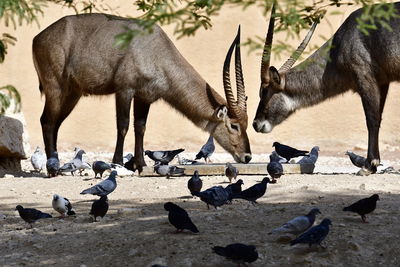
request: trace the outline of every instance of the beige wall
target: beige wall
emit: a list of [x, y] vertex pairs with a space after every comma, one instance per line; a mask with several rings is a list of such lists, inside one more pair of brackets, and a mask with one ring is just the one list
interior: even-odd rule
[[[322, 151], [342, 151], [356, 147], [367, 148], [367, 133], [361, 103], [358, 95], [349, 93], [313, 107], [299, 111], [269, 134], [259, 134], [252, 129], [251, 125], [258, 102], [259, 72], [260, 56], [254, 53], [249, 55], [243, 50], [242, 57], [247, 94], [249, 98], [248, 106], [250, 123], [248, 131], [251, 141], [253, 153], [270, 152], [272, 142], [277, 140], [304, 148], [320, 145]], [[164, 28], [184, 56], [195, 68], [219, 93], [223, 94], [221, 73], [223, 61], [227, 50], [235, 34], [238, 24], [242, 24], [242, 41], [253, 35], [265, 35], [266, 23], [260, 10], [253, 8], [244, 11], [238, 8], [225, 8], [215, 20], [213, 29], [209, 31], [202, 30], [194, 37], [175, 40], [172, 34], [172, 27]], [[31, 146], [43, 145], [39, 119], [44, 105], [44, 100], [39, 93], [37, 77], [33, 66], [31, 52], [31, 42], [33, 37], [51, 23], [63, 16], [71, 13], [69, 9], [51, 6], [45, 12], [45, 16], [40, 19], [40, 28], [34, 25], [19, 27], [17, 31], [0, 25], [0, 32], [10, 32], [18, 38], [17, 45], [10, 48], [5, 64], [0, 65], [0, 84], [13, 84], [22, 92], [23, 110], [27, 121]], [[59, 134], [59, 150], [70, 150], [77, 145], [91, 151], [113, 152], [116, 136], [114, 96], [82, 98], [75, 109], [62, 125]], [[161, 101], [152, 105], [150, 112], [144, 146], [148, 149], [184, 147], [189, 151], [195, 152], [207, 138], [207, 134], [198, 129], [188, 120]], [[400, 123], [398, 99], [400, 94], [397, 86], [392, 84], [384, 116], [380, 142], [383, 149], [393, 144], [398, 145], [397, 128]], [[331, 36], [350, 11], [344, 8], [346, 15], [328, 19], [331, 25], [325, 20], [319, 25], [311, 43], [320, 45], [323, 41], [318, 36], [323, 33], [325, 37]], [[130, 1], [119, 1], [128, 3], [118, 9], [119, 14], [133, 14], [134, 10]], [[126, 140], [125, 151], [133, 151], [133, 131], [132, 126]], [[272, 64], [279, 66], [283, 60], [272, 59]], [[216, 151], [223, 152], [219, 146]]]

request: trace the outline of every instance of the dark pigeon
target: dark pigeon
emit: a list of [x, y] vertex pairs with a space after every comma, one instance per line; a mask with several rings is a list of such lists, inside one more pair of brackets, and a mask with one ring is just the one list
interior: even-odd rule
[[50, 214], [44, 213], [36, 209], [30, 208], [24, 208], [20, 205], [16, 205], [16, 210], [18, 210], [20, 216], [25, 222], [29, 223], [31, 227], [34, 222], [40, 219], [51, 218], [53, 217]]
[[366, 158], [356, 154], [350, 151], [348, 151], [344, 154], [348, 155], [351, 161], [356, 167], [363, 168], [365, 166]]
[[94, 221], [97, 221], [97, 217], [99, 217], [103, 218], [106, 214], [109, 208], [108, 200], [107, 196], [101, 196], [99, 200], [95, 200], [92, 204], [92, 206], [89, 214], [94, 216]]
[[266, 177], [261, 181], [263, 182], [254, 185], [245, 190], [244, 190], [240, 193], [234, 196], [233, 198], [238, 198], [247, 200], [255, 204], [257, 203], [256, 200], [261, 197], [265, 194], [267, 188], [267, 184], [270, 183], [270, 179]]
[[275, 146], [275, 150], [278, 154], [280, 156], [284, 158], [289, 162], [290, 159], [295, 157], [304, 156], [308, 154], [308, 151], [306, 151], [298, 150], [292, 147], [282, 144], [281, 144], [278, 142], [274, 142], [273, 145], [274, 148]]
[[195, 160], [197, 160], [203, 158], [204, 158], [205, 162], [211, 162], [209, 159], [214, 152], [215, 150], [214, 140], [212, 135], [210, 135], [207, 141], [202, 147], [197, 155], [196, 154]]
[[75, 215], [75, 211], [74, 211], [70, 202], [68, 199], [58, 195], [59, 194], [54, 194], [53, 196], [52, 205], [53, 209], [60, 213], [61, 215], [61, 217], [65, 217], [66, 215], [71, 216], [71, 215]]
[[53, 177], [57, 176], [59, 171], [60, 165], [60, 164], [57, 151], [53, 151], [55, 152], [52, 152], [51, 156], [46, 162], [46, 166], [48, 174], [49, 177]]
[[194, 225], [189, 216], [187, 212], [182, 208], [175, 204], [171, 202], [168, 202], [164, 204], [164, 209], [169, 212], [168, 217], [169, 221], [177, 230], [177, 232], [181, 232], [185, 229], [189, 230], [194, 233], [198, 233], [199, 231], [195, 225]]
[[194, 195], [194, 192], [200, 192], [202, 188], [203, 183], [201, 179], [200, 178], [199, 174], [197, 170], [195, 170], [193, 176], [189, 179], [187, 184], [188, 188], [192, 195]]
[[158, 162], [164, 165], [167, 164], [173, 160], [175, 156], [184, 151], [184, 149], [176, 149], [178, 150], [162, 151], [154, 151], [146, 150], [145, 153], [149, 158], [153, 160], [157, 163]]
[[114, 191], [117, 186], [116, 180], [115, 178], [117, 174], [117, 172], [116, 171], [112, 171], [107, 179], [104, 180], [94, 186], [91, 187], [82, 191], [80, 194], [89, 194], [101, 196], [105, 196], [109, 194]]
[[230, 184], [225, 188], [229, 193], [229, 201], [231, 201], [235, 195], [241, 194], [242, 190], [241, 186], [244, 184], [242, 179], [239, 179], [236, 183], [232, 184]]
[[372, 197], [362, 199], [358, 201], [347, 207], [343, 208], [343, 211], [349, 211], [357, 213], [361, 216], [363, 223], [367, 223], [365, 215], [374, 211], [376, 207], [376, 202], [380, 199], [378, 194], [375, 194], [371, 196]]
[[238, 169], [232, 165], [232, 164], [228, 162], [227, 164], [226, 162], [225, 171], [225, 175], [228, 177], [230, 184], [232, 180], [237, 178], [237, 177], [239, 173]]
[[308, 244], [310, 248], [313, 244], [316, 244], [322, 247], [321, 242], [325, 239], [329, 232], [329, 225], [331, 225], [332, 224], [330, 219], [325, 218], [322, 221], [319, 225], [314, 226], [304, 233], [295, 239], [290, 242], [290, 246], [301, 243]]
[[280, 227], [279, 227], [275, 229], [270, 233], [288, 233], [296, 235], [300, 234], [304, 232], [313, 226], [317, 214], [321, 214], [320, 210], [317, 208], [313, 208], [308, 214], [301, 216], [296, 217], [293, 219], [287, 222]]
[[185, 168], [180, 168], [174, 165], [163, 165], [159, 163], [157, 163], [154, 167], [154, 171], [158, 174], [164, 176], [166, 176], [167, 180], [170, 176], [179, 176], [184, 175]]
[[97, 176], [97, 174], [100, 174], [100, 178], [102, 178], [103, 173], [107, 170], [111, 170], [112, 166], [109, 164], [103, 161], [94, 161], [92, 165], [92, 168], [95, 174], [95, 179]]
[[229, 203], [230, 195], [228, 191], [224, 188], [221, 186], [214, 186], [204, 191], [198, 192], [194, 192], [193, 194], [198, 197], [204, 202], [207, 204], [207, 208], [209, 209], [209, 205], [211, 205], [215, 207], [216, 208], [225, 204]]
[[[135, 161], [135, 157], [131, 154], [129, 154], [133, 156], [132, 157], [128, 157], [129, 159], [124, 163], [124, 167], [127, 169], [133, 171], [134, 173], [137, 169]], [[124, 159], [125, 161], [125, 158]]]
[[267, 166], [267, 170], [268, 174], [272, 177], [272, 179], [271, 183], [276, 183], [276, 179], [280, 178], [283, 174], [283, 169], [282, 165], [279, 161], [279, 157], [274, 150], [273, 152], [270, 156], [270, 161]]
[[258, 253], [255, 246], [242, 244], [240, 243], [236, 243], [228, 245], [226, 247], [216, 246], [212, 248], [213, 252], [221, 256], [222, 256], [231, 261], [233, 261], [239, 265], [253, 262], [257, 260], [258, 258]]

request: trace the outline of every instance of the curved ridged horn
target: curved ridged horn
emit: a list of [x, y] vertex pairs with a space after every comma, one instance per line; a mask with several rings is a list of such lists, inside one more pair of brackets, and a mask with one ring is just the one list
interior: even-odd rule
[[238, 106], [233, 94], [231, 86], [230, 77], [230, 63], [232, 54], [236, 44], [237, 44], [238, 34], [230, 46], [230, 47], [226, 56], [223, 67], [223, 84], [226, 98], [228, 106], [228, 109], [233, 116], [239, 117], [240, 113]]
[[235, 73], [236, 77], [237, 95], [237, 104], [241, 112], [247, 113], [245, 88], [244, 84], [242, 68], [241, 62], [240, 41], [240, 25], [239, 25], [236, 39], [235, 58]]
[[297, 49], [293, 53], [289, 59], [285, 62], [279, 70], [279, 73], [288, 71], [294, 64], [301, 55], [303, 51], [304, 51], [310, 40], [314, 32], [317, 25], [317, 22], [314, 22], [312, 26], [304, 39]]
[[261, 64], [261, 82], [264, 83], [268, 83], [268, 69], [270, 65], [271, 50], [272, 46], [273, 36], [274, 31], [275, 15], [275, 2], [272, 7], [268, 30], [264, 46]]

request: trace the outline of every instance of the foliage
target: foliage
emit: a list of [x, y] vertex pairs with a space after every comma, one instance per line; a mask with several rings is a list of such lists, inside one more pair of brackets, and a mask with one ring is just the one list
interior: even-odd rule
[[0, 87], [0, 114], [2, 114], [10, 107], [12, 103], [11, 99], [13, 99], [15, 103], [14, 109], [13, 112], [19, 112], [21, 109], [21, 98], [19, 93], [15, 87], [11, 85], [5, 85], [7, 86]]

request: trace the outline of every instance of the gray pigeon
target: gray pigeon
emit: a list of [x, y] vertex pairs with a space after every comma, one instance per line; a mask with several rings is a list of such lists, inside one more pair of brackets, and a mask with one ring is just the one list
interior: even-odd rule
[[133, 154], [131, 153], [129, 153], [123, 157], [123, 165], [124, 165], [128, 162], [133, 158], [134, 158]]
[[196, 154], [195, 160], [197, 160], [203, 158], [204, 158], [206, 163], [211, 161], [209, 158], [211, 157], [215, 150], [214, 140], [212, 135], [210, 135], [207, 141], [202, 147], [197, 155]]
[[111, 165], [103, 161], [94, 161], [92, 164], [92, 168], [95, 174], [95, 179], [97, 176], [97, 174], [100, 174], [100, 178], [102, 178], [103, 173], [107, 170], [109, 170], [113, 167]]
[[237, 178], [237, 177], [239, 173], [238, 169], [232, 165], [232, 164], [228, 162], [227, 164], [226, 162], [225, 171], [225, 175], [228, 177], [230, 184], [232, 180]]
[[276, 183], [276, 179], [280, 178], [283, 174], [283, 169], [282, 165], [279, 161], [279, 156], [274, 150], [270, 156], [270, 161], [267, 165], [267, 170], [268, 174], [272, 177], [272, 179], [271, 183]]
[[45, 153], [41, 150], [39, 146], [38, 145], [36, 149], [34, 152], [31, 157], [31, 163], [35, 171], [40, 172], [46, 168], [46, 164], [47, 158]]
[[154, 151], [146, 150], [145, 153], [148, 157], [156, 162], [156, 163], [167, 164], [173, 160], [175, 156], [184, 151], [184, 149], [176, 149], [178, 150], [159, 151]]
[[166, 177], [168, 180], [170, 176], [177, 175], [184, 175], [185, 168], [180, 168], [176, 166], [172, 165], [166, 165], [156, 164], [154, 167], [154, 171], [158, 174], [162, 176], [166, 176]]
[[193, 192], [200, 192], [203, 184], [202, 180], [201, 180], [199, 175], [198, 170], [195, 170], [193, 176], [189, 179], [187, 184], [188, 188], [192, 195], [195, 193]]
[[84, 150], [78, 150], [75, 155], [73, 159], [69, 162], [64, 164], [59, 170], [60, 173], [69, 172], [71, 172], [71, 175], [74, 176], [74, 172], [81, 169], [85, 169], [84, 164], [82, 160], [82, 155], [86, 153], [85, 152]]
[[320, 210], [317, 208], [313, 208], [308, 214], [301, 216], [296, 217], [293, 219], [287, 222], [280, 227], [279, 227], [275, 229], [270, 233], [288, 233], [296, 235], [298, 235], [304, 232], [313, 226], [317, 214], [321, 214]]
[[114, 191], [117, 186], [116, 177], [117, 173], [116, 171], [112, 171], [109, 176], [108, 178], [93, 186], [87, 189], [83, 190], [80, 194], [89, 194], [101, 196], [106, 196], [109, 194]]
[[68, 199], [63, 197], [56, 194], [53, 195], [52, 205], [53, 209], [60, 213], [61, 215], [61, 217], [65, 217], [67, 215], [72, 216], [70, 215], [75, 215], [75, 211], [74, 211], [70, 202]]
[[348, 155], [351, 161], [356, 167], [363, 168], [365, 166], [366, 158], [358, 155], [350, 151], [348, 151], [344, 154], [347, 155]]
[[309, 155], [304, 156], [303, 158], [298, 161], [298, 164], [315, 164], [318, 158], [320, 149], [319, 148], [318, 146], [314, 146], [311, 150], [309, 154]]
[[52, 216], [50, 214], [44, 213], [36, 209], [30, 208], [24, 208], [20, 205], [17, 205], [16, 208], [21, 218], [26, 222], [30, 224], [30, 225], [32, 229], [32, 224], [37, 220], [47, 218], [52, 218]]
[[60, 165], [59, 158], [58, 160], [58, 155], [57, 151], [53, 151], [55, 152], [52, 152], [51, 156], [46, 162], [46, 166], [47, 172], [49, 177], [53, 177], [57, 176], [59, 171]]
[[332, 225], [331, 220], [326, 218], [322, 220], [322, 222], [318, 225], [314, 226], [304, 233], [295, 239], [290, 242], [291, 247], [292, 246], [299, 243], [304, 243], [309, 245], [310, 248], [313, 244], [316, 244], [322, 247], [321, 243], [329, 233], [329, 225]]
[[193, 196], [194, 195], [200, 198], [201, 200], [207, 204], [207, 208], [209, 209], [209, 205], [213, 205], [216, 208], [225, 204], [229, 203], [230, 195], [228, 191], [224, 188], [221, 186], [214, 186], [204, 191], [198, 192], [193, 192]]

